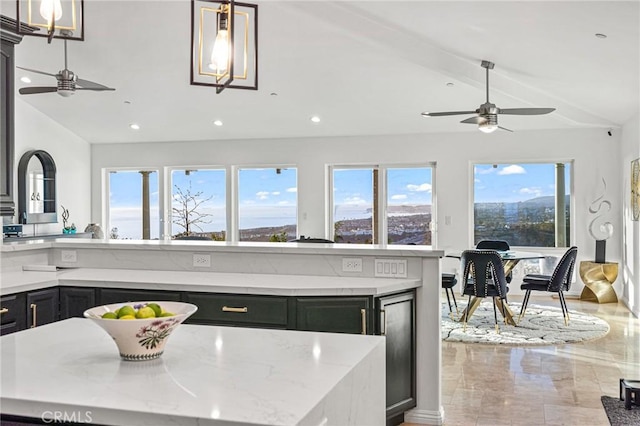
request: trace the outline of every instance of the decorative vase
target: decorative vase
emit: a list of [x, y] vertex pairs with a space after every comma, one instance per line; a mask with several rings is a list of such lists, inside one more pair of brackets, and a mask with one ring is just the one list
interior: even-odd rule
[[102, 228], [101, 228], [100, 224], [96, 223], [92, 223], [88, 224], [84, 231], [85, 232], [90, 232], [94, 235], [92, 235], [92, 239], [104, 239], [104, 233]]

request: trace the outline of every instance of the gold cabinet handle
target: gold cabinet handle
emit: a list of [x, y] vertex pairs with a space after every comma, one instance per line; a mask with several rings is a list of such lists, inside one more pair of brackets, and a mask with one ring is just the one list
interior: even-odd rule
[[36, 327], [37, 321], [37, 305], [33, 303], [30, 306], [30, 307], [32, 311], [32, 323], [31, 328], [32, 328]]
[[0, 310], [0, 314], [4, 314], [9, 312], [9, 309], [7, 308], [3, 308], [1, 309]]
[[229, 312], [242, 313], [246, 313], [248, 312], [248, 308], [246, 307], [233, 307], [223, 306], [222, 309], [223, 312]]
[[385, 310], [381, 310], [382, 319], [381, 324], [382, 325], [381, 330], [381, 335], [384, 336], [386, 335], [386, 327], [387, 329], [386, 322], [386, 312]]
[[367, 334], [366, 319], [366, 309], [362, 308], [364, 309], [361, 309], [361, 334], [365, 335]]

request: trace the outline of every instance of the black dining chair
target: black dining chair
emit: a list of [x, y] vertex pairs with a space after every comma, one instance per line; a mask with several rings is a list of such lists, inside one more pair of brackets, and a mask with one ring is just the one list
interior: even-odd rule
[[495, 324], [496, 332], [499, 333], [499, 329], [497, 317], [496, 304], [499, 300], [502, 315], [506, 323], [505, 310], [505, 305], [507, 301], [507, 286], [502, 259], [498, 252], [494, 250], [474, 250], [464, 250], [461, 256], [461, 265], [463, 285], [463, 294], [470, 296], [467, 308], [463, 314], [464, 328], [466, 332], [466, 325], [469, 316], [472, 312], [472, 296], [478, 298], [491, 297], [493, 302]]
[[[457, 303], [454, 293], [453, 288], [457, 283], [457, 280], [455, 274], [449, 273], [441, 273], [442, 288], [445, 289], [450, 313], [450, 316], [453, 320], [453, 312], [451, 304], [451, 299], [452, 297], [455, 307], [456, 311], [456, 315], [459, 314]], [[450, 299], [449, 293], [451, 293], [451, 297]]]
[[[476, 249], [487, 249], [499, 251], [510, 251], [510, 246], [508, 242], [503, 240], [481, 240], [476, 244]], [[507, 283], [510, 283], [512, 280], [512, 272], [509, 272], [506, 276]]]
[[577, 254], [577, 247], [573, 246], [566, 251], [556, 266], [552, 274], [550, 275], [531, 274], [525, 275], [521, 289], [526, 291], [520, 313], [518, 317], [519, 322], [524, 317], [529, 300], [530, 295], [532, 290], [558, 293], [559, 298], [566, 326], [569, 322], [569, 314], [563, 292], [568, 291], [572, 283], [573, 270], [575, 265]]

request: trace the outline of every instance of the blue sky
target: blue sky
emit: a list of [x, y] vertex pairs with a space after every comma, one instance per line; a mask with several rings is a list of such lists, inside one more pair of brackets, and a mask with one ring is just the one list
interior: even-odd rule
[[[555, 164], [498, 164], [496, 168], [490, 164], [477, 164], [474, 171], [474, 186], [475, 202], [515, 202], [524, 201], [543, 196], [555, 196]], [[565, 164], [565, 174], [566, 194], [570, 193], [570, 164]]]

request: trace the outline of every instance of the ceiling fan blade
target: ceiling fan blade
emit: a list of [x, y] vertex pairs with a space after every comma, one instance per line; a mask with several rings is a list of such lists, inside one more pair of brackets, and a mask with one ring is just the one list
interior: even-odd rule
[[115, 89], [104, 86], [105, 87], [95, 87], [97, 88], [89, 87], [76, 87], [75, 91], [76, 90], [80, 90], [99, 91], [115, 91]]
[[53, 74], [41, 71], [23, 67], [17, 66], [15, 67], [17, 68], [36, 73], [50, 76], [55, 77], [57, 77], [56, 74]]
[[479, 116], [474, 116], [476, 117], [471, 117], [462, 121], [461, 122], [461, 123], [470, 124], [481, 124], [487, 121], [487, 119], [483, 117]]
[[34, 94], [51, 92], [55, 92], [57, 91], [57, 87], [24, 87], [19, 89], [19, 93], [23, 95], [30, 94]]
[[503, 126], [498, 126], [498, 128], [509, 132], [513, 132], [514, 131], [507, 128], [501, 127]]
[[421, 115], [431, 117], [446, 116], [455, 115], [472, 114], [477, 112], [475, 111], [453, 111], [451, 112], [422, 112]]
[[76, 78], [76, 85], [84, 88], [91, 89], [109, 89], [107, 86], [87, 80], [78, 78]]
[[554, 108], [513, 108], [509, 109], [499, 109], [499, 114], [523, 115], [541, 115], [550, 113], [556, 110]]

